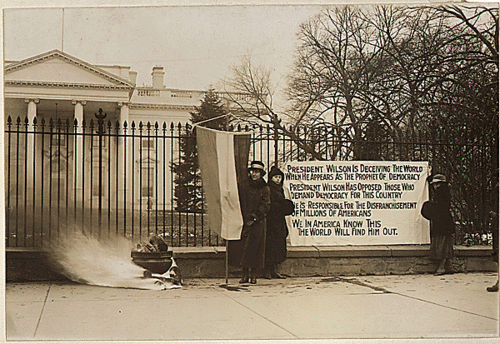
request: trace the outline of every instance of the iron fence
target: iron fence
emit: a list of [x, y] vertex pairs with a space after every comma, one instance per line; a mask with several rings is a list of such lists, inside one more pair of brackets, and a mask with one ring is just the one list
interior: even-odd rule
[[[112, 123], [97, 115], [95, 119], [80, 123], [72, 119], [35, 118], [30, 124], [27, 118], [8, 118], [5, 127], [6, 187], [6, 247], [43, 247], [76, 229], [91, 234], [101, 236], [119, 235], [127, 237], [136, 242], [144, 241], [153, 233], [162, 236], [170, 246], [223, 246], [223, 241], [209, 228], [203, 201], [200, 209], [179, 209], [175, 198], [176, 176], [171, 165], [184, 163], [184, 156], [181, 152], [181, 140], [195, 140], [191, 126], [178, 123]], [[236, 131], [252, 131], [250, 158], [263, 161], [267, 166], [288, 161], [305, 161], [320, 157], [327, 160], [429, 161], [435, 172], [444, 172], [451, 178], [454, 216], [457, 222], [456, 243], [465, 243], [468, 237], [488, 233], [488, 213], [492, 208], [491, 196], [498, 181], [498, 150], [495, 143], [478, 141], [465, 136], [462, 142], [451, 142], [445, 137], [417, 134], [410, 140], [399, 142], [388, 139], [365, 139], [358, 141], [338, 139], [338, 133], [332, 129], [313, 130], [302, 128], [294, 131], [294, 139], [269, 126], [241, 127], [230, 128]], [[297, 138], [313, 149], [307, 150], [297, 142]], [[475, 245], [485, 240], [476, 240]]]

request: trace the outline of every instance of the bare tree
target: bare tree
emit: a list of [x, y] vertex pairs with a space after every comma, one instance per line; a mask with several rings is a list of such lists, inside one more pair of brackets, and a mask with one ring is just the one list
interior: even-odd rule
[[[356, 159], [366, 158], [364, 140], [383, 135], [398, 141], [411, 139], [417, 130], [429, 131], [438, 124], [445, 125], [451, 113], [466, 121], [472, 112], [478, 114], [469, 125], [474, 126], [487, 123], [492, 135], [497, 131], [492, 113], [497, 113], [498, 103], [493, 94], [498, 93], [498, 12], [490, 8], [434, 7], [408, 7], [382, 6], [366, 7], [344, 6], [324, 9], [321, 13], [299, 26], [298, 33], [299, 46], [296, 52], [295, 65], [290, 75], [287, 91], [289, 98], [287, 109], [277, 114], [273, 108], [273, 89], [270, 85], [270, 72], [264, 68], [253, 66], [249, 57], [232, 70], [234, 75], [229, 84], [231, 88], [249, 96], [232, 99], [242, 113], [272, 126], [290, 138], [315, 159], [336, 159], [338, 151], [322, 152], [296, 135], [296, 129], [303, 125], [311, 131], [325, 132], [318, 139], [352, 140], [353, 144], [343, 147], [345, 156]], [[289, 128], [279, 123], [280, 119], [290, 124]]]
[[[280, 114], [276, 113], [273, 107], [274, 98], [277, 87], [272, 85], [271, 78], [271, 72], [263, 66], [253, 66], [250, 54], [242, 58], [240, 64], [231, 67], [232, 76], [224, 81], [224, 85], [225, 97], [229, 100], [231, 112], [241, 120], [259, 124], [270, 125], [273, 129], [274, 133], [283, 135], [291, 139], [302, 150], [317, 160], [321, 160], [322, 156], [307, 142], [297, 134], [296, 129], [300, 122], [300, 120], [291, 123], [289, 115], [287, 111]], [[287, 127], [286, 124], [292, 124]]]

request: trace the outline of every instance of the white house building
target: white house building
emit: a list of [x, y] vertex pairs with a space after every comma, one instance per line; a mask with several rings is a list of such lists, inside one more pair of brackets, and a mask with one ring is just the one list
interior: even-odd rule
[[189, 118], [189, 113], [199, 104], [205, 92], [198, 90], [189, 90], [169, 89], [164, 84], [164, 70], [160, 65], [152, 68], [152, 86], [136, 87], [137, 74], [127, 66], [94, 65], [58, 50], [54, 50], [20, 61], [5, 61], [5, 116], [27, 116], [30, 121], [36, 116], [42, 116], [75, 119], [80, 122], [85, 119], [90, 120], [100, 107], [108, 116], [105, 120], [124, 122], [171, 121], [185, 123]]
[[[41, 233], [46, 234], [45, 221], [65, 215], [82, 221], [88, 219], [88, 209], [103, 209], [116, 227], [130, 228], [136, 213], [173, 210], [173, 175], [169, 164], [179, 161], [179, 124], [187, 124], [191, 113], [204, 97], [205, 91], [170, 89], [165, 86], [163, 66], [152, 67], [152, 86], [136, 87], [136, 73], [127, 66], [113, 66], [95, 65], [60, 51], [54, 50], [20, 61], [5, 61], [4, 74], [5, 138], [7, 209], [10, 240], [19, 240], [19, 224], [27, 218], [41, 218]], [[104, 124], [106, 135], [99, 136], [96, 115], [105, 114]], [[37, 231], [34, 227], [31, 234], [34, 238]], [[32, 210], [34, 215], [24, 214]]]

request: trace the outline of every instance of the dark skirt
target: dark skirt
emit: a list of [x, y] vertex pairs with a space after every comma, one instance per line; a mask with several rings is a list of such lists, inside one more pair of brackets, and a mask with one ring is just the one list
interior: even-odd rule
[[499, 236], [498, 226], [497, 226], [492, 229], [493, 242], [493, 252], [492, 257], [493, 261], [498, 262], [499, 260]]
[[245, 236], [240, 240], [232, 240], [228, 242], [228, 264], [232, 266], [248, 268], [263, 268], [264, 266], [266, 223], [265, 219], [255, 224], [253, 224]]
[[287, 250], [286, 243], [287, 233], [287, 229], [285, 220], [283, 215], [281, 220], [268, 221], [268, 227], [266, 231], [265, 254], [265, 263], [266, 267], [270, 267], [273, 265], [281, 263], [286, 260]]
[[453, 252], [453, 248], [452, 237], [448, 235], [443, 236], [439, 235], [434, 235], [436, 236], [431, 236], [430, 257], [432, 259], [443, 259], [447, 258], [452, 259], [454, 256]]

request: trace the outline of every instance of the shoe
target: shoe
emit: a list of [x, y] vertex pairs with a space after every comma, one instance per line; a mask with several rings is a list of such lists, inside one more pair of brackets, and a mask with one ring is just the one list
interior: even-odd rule
[[440, 276], [445, 275], [446, 272], [444, 271], [437, 271], [433, 274], [436, 276]]
[[499, 288], [499, 285], [497, 284], [494, 285], [490, 287], [488, 287], [485, 289], [489, 292], [498, 292]]
[[250, 283], [252, 284], [256, 284], [257, 283], [257, 279], [255, 275], [252, 275], [250, 279]]
[[272, 277], [271, 272], [267, 271], [264, 276], [265, 279], [272, 279]]
[[249, 281], [249, 269], [247, 268], [243, 268], [243, 275], [242, 279], [238, 282], [241, 284], [244, 283], [248, 283]]
[[248, 272], [245, 271], [242, 278], [241, 278], [239, 282], [240, 284], [244, 283], [248, 283], [249, 281], [249, 277]]

